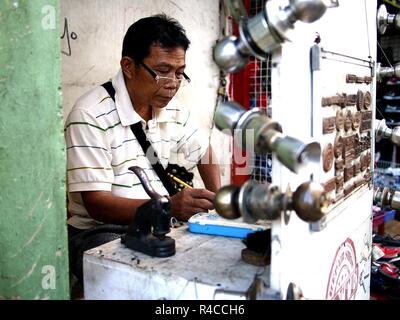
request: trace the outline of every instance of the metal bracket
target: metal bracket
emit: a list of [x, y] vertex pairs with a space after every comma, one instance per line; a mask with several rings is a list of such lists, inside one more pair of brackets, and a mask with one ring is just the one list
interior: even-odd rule
[[339, 0], [325, 0], [324, 2], [327, 8], [332, 8], [339, 7]]
[[229, 10], [229, 12], [237, 23], [238, 22], [243, 18], [247, 18], [248, 17], [247, 12], [243, 3], [242, 0], [225, 0], [227, 6]]
[[316, 71], [320, 70], [320, 69], [321, 50], [318, 44], [314, 44], [311, 48], [311, 71]]

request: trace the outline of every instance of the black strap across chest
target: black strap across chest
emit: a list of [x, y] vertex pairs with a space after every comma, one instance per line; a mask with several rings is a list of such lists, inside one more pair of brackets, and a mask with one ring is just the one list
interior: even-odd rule
[[[154, 170], [160, 179], [170, 196], [176, 195], [177, 191], [167, 174], [159, 159], [158, 155], [149, 141], [143, 129], [141, 122], [140, 121], [130, 126], [132, 131], [139, 143], [144, 153], [148, 159]], [[102, 85], [108, 93], [115, 103], [115, 90], [110, 81], [103, 84]]]

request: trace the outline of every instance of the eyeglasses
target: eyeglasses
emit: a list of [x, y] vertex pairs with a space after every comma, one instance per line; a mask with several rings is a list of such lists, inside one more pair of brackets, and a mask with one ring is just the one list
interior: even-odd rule
[[183, 72], [181, 77], [176, 77], [174, 78], [161, 76], [159, 75], [153, 70], [145, 64], [142, 62], [140, 62], [140, 66], [141, 64], [147, 72], [154, 78], [159, 86], [163, 86], [174, 85], [178, 87], [183, 87], [190, 83], [191, 79]]

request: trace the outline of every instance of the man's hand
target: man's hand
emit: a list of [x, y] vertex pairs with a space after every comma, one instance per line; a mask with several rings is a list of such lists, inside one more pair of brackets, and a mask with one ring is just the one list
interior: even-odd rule
[[179, 192], [175, 195], [171, 197], [171, 215], [182, 221], [186, 221], [193, 215], [200, 212], [206, 212], [209, 210], [215, 209], [214, 208], [213, 202], [215, 194], [213, 192], [203, 189], [195, 189], [185, 188]]

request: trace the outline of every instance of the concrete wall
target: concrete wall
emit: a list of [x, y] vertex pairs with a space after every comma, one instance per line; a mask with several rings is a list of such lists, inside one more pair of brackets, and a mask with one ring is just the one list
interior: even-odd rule
[[[220, 35], [219, 8], [219, 0], [178, 0], [172, 1], [150, 0], [146, 1], [136, 0], [88, 0], [84, 1], [76, 0], [61, 0], [62, 69], [64, 117], [65, 119], [78, 97], [93, 87], [102, 83], [115, 75], [119, 68], [123, 37], [129, 26], [135, 21], [143, 17], [163, 12], [177, 19], [184, 27], [191, 42], [186, 59], [187, 67], [186, 72], [192, 80], [190, 86], [179, 90], [177, 97], [182, 101], [192, 110], [201, 127], [211, 131], [213, 111], [215, 107], [216, 95], [219, 82], [219, 71], [212, 59], [212, 47]], [[229, 138], [224, 136], [217, 130], [212, 130], [212, 142], [221, 163], [228, 163]], [[229, 178], [229, 165], [224, 165], [223, 170], [223, 181], [227, 182]], [[202, 185], [197, 177], [194, 185]]]
[[65, 159], [61, 99], [60, 57], [59, 0], [2, 0], [0, 6], [0, 191], [0, 299], [67, 299], [69, 295], [65, 198]]

